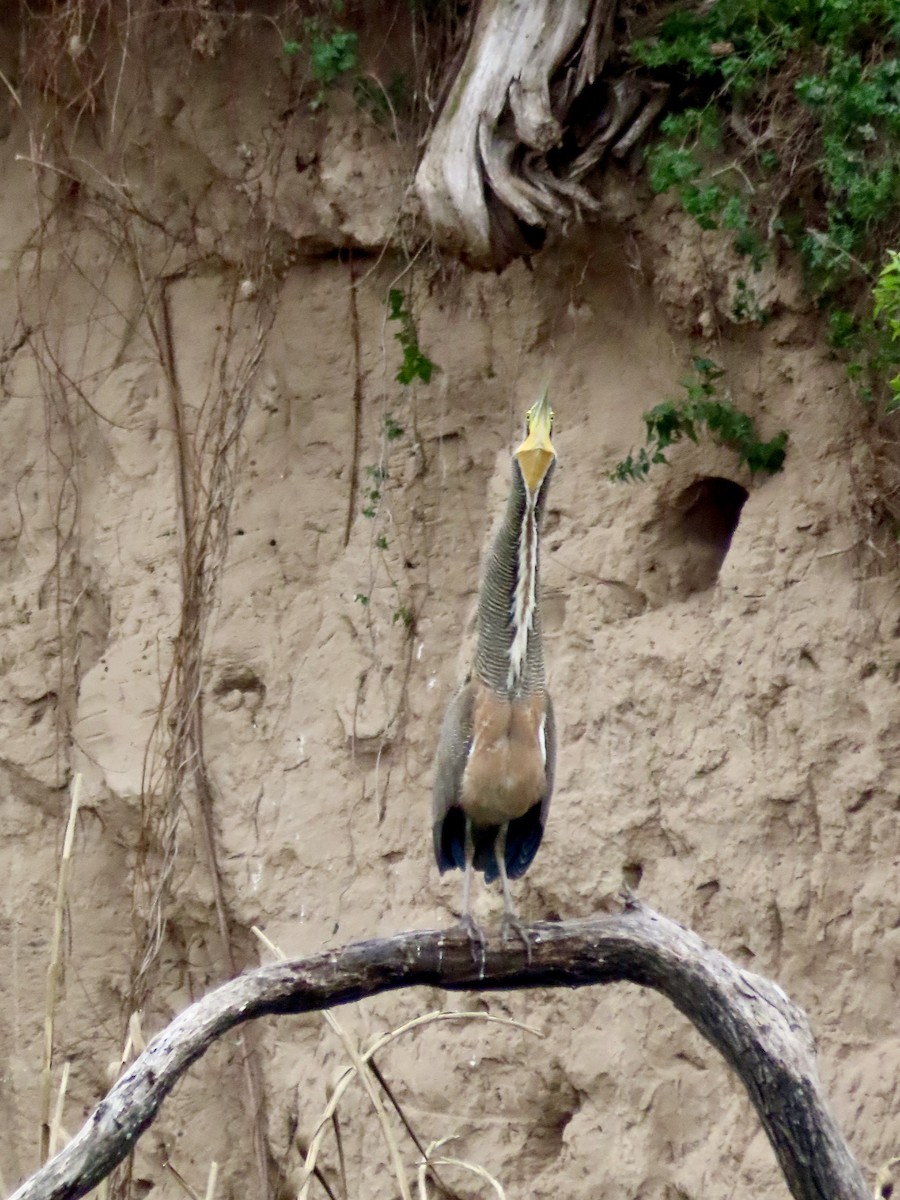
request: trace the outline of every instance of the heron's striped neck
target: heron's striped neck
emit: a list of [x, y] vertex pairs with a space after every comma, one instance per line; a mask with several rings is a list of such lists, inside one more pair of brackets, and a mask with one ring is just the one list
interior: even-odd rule
[[478, 642], [475, 660], [475, 673], [498, 696], [514, 697], [539, 691], [545, 686], [541, 630], [539, 574], [539, 533], [550, 470], [535, 495], [528, 492], [517, 464], [514, 463], [512, 487], [504, 520], [496, 535], [485, 566], [478, 607]]

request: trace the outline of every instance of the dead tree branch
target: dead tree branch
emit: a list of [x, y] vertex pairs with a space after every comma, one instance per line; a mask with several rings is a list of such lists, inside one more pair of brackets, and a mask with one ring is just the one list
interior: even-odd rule
[[84, 1195], [130, 1152], [176, 1082], [214, 1041], [239, 1024], [263, 1016], [322, 1010], [382, 992], [417, 985], [476, 991], [544, 987], [576, 987], [625, 981], [654, 989], [668, 998], [721, 1054], [743, 1082], [770, 1140], [795, 1200], [867, 1200], [869, 1194], [861, 1172], [827, 1106], [818, 1078], [813, 1042], [806, 1017], [775, 983], [739, 968], [689, 930], [633, 902], [622, 913], [592, 919], [527, 927], [532, 946], [530, 962], [520, 941], [491, 942], [476, 962], [471, 941], [462, 930], [418, 931], [361, 943], [306, 959], [263, 967], [226, 983], [187, 1009], [157, 1036], [100, 1103], [73, 1141], [17, 1191], [11, 1200], [73, 1200]]
[[545, 233], [600, 207], [585, 181], [609, 153], [624, 158], [659, 113], [666, 99], [630, 73], [607, 79], [604, 73], [612, 50], [616, 0], [482, 0], [466, 55], [432, 132], [417, 173], [416, 186], [437, 245], [478, 268], [501, 268], [518, 256], [531, 254], [542, 245]]

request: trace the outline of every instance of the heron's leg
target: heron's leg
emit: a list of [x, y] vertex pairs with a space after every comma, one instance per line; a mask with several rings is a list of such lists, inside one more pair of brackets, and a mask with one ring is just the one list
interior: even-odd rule
[[465, 865], [464, 870], [462, 912], [463, 923], [471, 922], [470, 905], [470, 899], [471, 879], [473, 871], [474, 847], [474, 840], [471, 820], [467, 815], [465, 819], [464, 850]]
[[486, 940], [483, 931], [473, 918], [470, 911], [470, 901], [471, 879], [473, 874], [474, 846], [474, 838], [471, 820], [467, 815], [465, 822], [465, 864], [463, 884], [462, 916], [461, 921], [473, 945], [478, 945], [483, 963]]
[[506, 862], [506, 842], [508, 827], [508, 823], [504, 823], [500, 828], [496, 837], [495, 850], [502, 888], [504, 903], [503, 934], [505, 938], [507, 930], [512, 929], [525, 945], [528, 962], [531, 962], [531, 944], [527, 933], [514, 908], [507, 875]]

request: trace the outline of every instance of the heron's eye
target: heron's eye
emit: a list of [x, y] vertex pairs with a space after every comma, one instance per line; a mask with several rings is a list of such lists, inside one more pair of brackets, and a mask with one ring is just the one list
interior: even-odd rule
[[[534, 410], [537, 404], [526, 412], [525, 423], [525, 431], [526, 435], [531, 432]], [[549, 431], [552, 432], [553, 423], [555, 418], [555, 412], [551, 408], [550, 412]]]

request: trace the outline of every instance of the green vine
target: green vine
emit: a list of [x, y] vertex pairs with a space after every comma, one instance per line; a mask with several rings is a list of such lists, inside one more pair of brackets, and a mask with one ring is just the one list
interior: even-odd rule
[[417, 378], [427, 385], [430, 381], [434, 372], [437, 368], [435, 363], [421, 350], [414, 321], [403, 290], [390, 288], [388, 295], [388, 320], [397, 321], [401, 327], [393, 335], [403, 349], [403, 361], [395, 377], [398, 382], [405, 386], [410, 385]]
[[753, 473], [763, 470], [774, 473], [782, 470], [789, 435], [784, 430], [767, 443], [758, 438], [752, 418], [729, 401], [716, 396], [716, 383], [725, 373], [707, 358], [694, 358], [695, 377], [681, 382], [686, 395], [679, 399], [667, 399], [643, 415], [646, 432], [645, 445], [618, 463], [609, 476], [614, 482], [645, 481], [652, 465], [667, 463], [666, 450], [686, 438], [697, 444], [704, 429], [716, 442], [735, 451], [741, 463]]
[[[410, 635], [415, 627], [415, 611], [410, 601], [402, 594], [399, 582], [393, 573], [388, 555], [390, 542], [385, 528], [378, 528], [384, 521], [383, 507], [385, 486], [390, 478], [389, 462], [394, 444], [404, 437], [405, 430], [392, 412], [387, 412], [383, 418], [380, 462], [365, 466], [366, 483], [363, 493], [362, 515], [374, 524], [372, 540], [395, 597], [392, 625], [402, 625]], [[403, 358], [395, 379], [407, 388], [417, 380], [427, 384], [439, 368], [421, 348], [415, 323], [406, 295], [399, 289], [390, 289], [388, 296], [388, 319], [400, 325], [394, 336], [402, 348]], [[354, 601], [364, 607], [369, 607], [370, 593], [356, 593]]]

